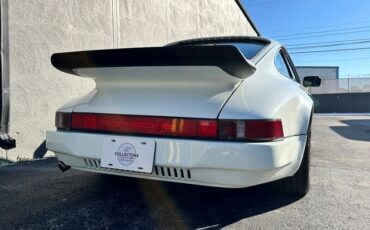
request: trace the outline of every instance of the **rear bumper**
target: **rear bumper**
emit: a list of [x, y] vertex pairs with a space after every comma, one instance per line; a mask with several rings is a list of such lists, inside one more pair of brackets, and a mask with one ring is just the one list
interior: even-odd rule
[[74, 168], [82, 170], [126, 176], [150, 179], [176, 182], [194, 184], [218, 187], [232, 187], [236, 188], [247, 187], [268, 182], [292, 175], [296, 172], [299, 166], [303, 155], [306, 139], [305, 135], [289, 137], [280, 141], [259, 143], [250, 143], [228, 142], [196, 140], [189, 140], [162, 138], [138, 137], [141, 139], [154, 140], [156, 143], [156, 149], [154, 163], [154, 168], [152, 174], [137, 173], [120, 170], [107, 169], [100, 167], [101, 152], [103, 139], [108, 136], [110, 137], [115, 135], [81, 133], [75, 132], [47, 131], [47, 148], [55, 153], [60, 160]]

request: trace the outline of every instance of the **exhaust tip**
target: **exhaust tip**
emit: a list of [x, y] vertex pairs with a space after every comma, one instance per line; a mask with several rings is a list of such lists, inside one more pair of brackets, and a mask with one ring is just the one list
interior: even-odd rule
[[64, 172], [70, 169], [72, 167], [68, 165], [66, 165], [63, 161], [59, 161], [58, 166], [61, 171]]

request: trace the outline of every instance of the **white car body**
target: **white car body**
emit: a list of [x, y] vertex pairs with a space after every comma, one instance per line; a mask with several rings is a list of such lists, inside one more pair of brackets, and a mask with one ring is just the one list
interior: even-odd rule
[[[250, 142], [150, 136], [146, 135], [134, 135], [114, 133], [101, 133], [61, 130], [47, 132], [47, 148], [55, 153], [58, 159], [73, 168], [86, 171], [157, 180], [220, 187], [238, 188], [252, 186], [276, 180], [294, 175], [300, 166], [304, 152], [313, 108], [313, 102], [306, 90], [300, 83], [283, 75], [275, 66], [276, 56], [284, 46], [274, 41], [269, 41], [268, 45], [252, 58], [246, 61], [249, 67], [248, 77], [236, 78], [217, 66], [162, 66], [79, 68], [72, 69], [74, 74], [95, 79], [96, 87], [92, 92], [61, 107], [58, 111], [68, 113], [88, 113], [140, 115], [166, 117], [199, 118], [231, 120], [281, 119], [285, 137], [272, 141]], [[104, 151], [103, 142], [108, 138], [117, 139], [124, 138], [155, 142], [155, 148], [153, 169], [150, 173], [102, 167], [101, 162]], [[259, 40], [260, 38], [246, 38], [245, 39]]]

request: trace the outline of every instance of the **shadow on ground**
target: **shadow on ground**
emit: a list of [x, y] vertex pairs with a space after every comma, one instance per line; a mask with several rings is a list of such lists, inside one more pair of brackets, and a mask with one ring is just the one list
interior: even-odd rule
[[44, 157], [47, 152], [46, 144], [46, 140], [44, 140], [38, 147], [34, 152], [33, 155], [33, 159], [40, 159]]
[[368, 142], [370, 141], [370, 119], [363, 119], [359, 120], [342, 120], [340, 121], [348, 126], [335, 126], [329, 127], [338, 134], [347, 139], [359, 141], [363, 141]]
[[[208, 227], [207, 229], [218, 229], [236, 222], [242, 219], [268, 212], [295, 202], [297, 198], [272, 193], [269, 189], [269, 186], [262, 186], [251, 188], [234, 190], [203, 187], [135, 179], [104, 175], [96, 175], [96, 180], [91, 186], [88, 194], [80, 194], [83, 196], [93, 196], [92, 200], [84, 200], [77, 212], [68, 214], [74, 216], [79, 214], [81, 209], [85, 208], [85, 221], [83, 215], [77, 218], [86, 222], [90, 222], [89, 215], [93, 220], [98, 216], [102, 221], [99, 223], [90, 223], [94, 226], [107, 226], [118, 229], [124, 226], [130, 226], [130, 228], [157, 228], [161, 229], [170, 227], [176, 229], [190, 229]], [[81, 202], [80, 197], [75, 202]]]
[[4, 199], [0, 199], [0, 206], [7, 207], [6, 212], [0, 211], [0, 225], [14, 228], [89, 229], [159, 229], [167, 228], [176, 229], [191, 229], [198, 228], [217, 229], [234, 223], [240, 220], [274, 210], [290, 204], [298, 200], [298, 198], [272, 193], [269, 186], [261, 186], [245, 189], [223, 189], [163, 182], [89, 173], [73, 170], [62, 173], [57, 169], [55, 158], [48, 160], [15, 166], [3, 167], [0, 174], [7, 183], [0, 186], [0, 193]]

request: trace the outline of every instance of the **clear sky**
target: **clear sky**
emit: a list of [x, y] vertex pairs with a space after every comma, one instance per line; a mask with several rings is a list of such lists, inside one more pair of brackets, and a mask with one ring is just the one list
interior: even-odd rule
[[[370, 0], [241, 0], [260, 31], [262, 36], [277, 40], [284, 44], [288, 49], [296, 66], [340, 66], [340, 76], [343, 77], [350, 75], [355, 78], [367, 74], [370, 78]], [[308, 53], [299, 53], [293, 54], [296, 52], [310, 52]], [[337, 50], [330, 52], [326, 50]]]

